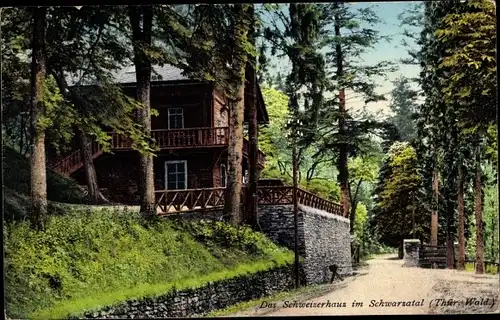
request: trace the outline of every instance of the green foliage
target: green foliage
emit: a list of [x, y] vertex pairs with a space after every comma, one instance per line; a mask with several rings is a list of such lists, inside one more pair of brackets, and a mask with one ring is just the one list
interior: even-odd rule
[[[3, 151], [3, 163], [4, 167], [3, 174], [3, 186], [5, 191], [4, 198], [5, 209], [4, 212], [4, 219], [9, 221], [23, 219], [27, 218], [30, 193], [30, 166], [29, 159], [19, 153], [12, 148], [4, 146]], [[47, 169], [47, 192], [48, 200], [51, 201], [80, 204], [86, 202], [86, 198], [82, 190], [75, 181], [60, 174], [50, 169]]]
[[[402, 244], [402, 239], [411, 236], [422, 240], [428, 237], [430, 217], [429, 213], [423, 208], [419, 199], [419, 190], [421, 186], [421, 179], [418, 169], [417, 160], [415, 150], [406, 143], [395, 142], [391, 147], [384, 166], [379, 176], [379, 183], [375, 190], [376, 196], [376, 201], [374, 222], [376, 233], [380, 235], [383, 243], [393, 246], [397, 246]], [[414, 219], [415, 225], [412, 224]]]
[[398, 129], [399, 137], [402, 141], [410, 141], [415, 135], [415, 121], [417, 106], [416, 102], [417, 92], [410, 87], [410, 79], [403, 76], [401, 76], [394, 81], [394, 88], [391, 93], [392, 97], [389, 107], [394, 114], [390, 120], [396, 127]]
[[252, 229], [246, 226], [235, 228], [225, 223], [218, 221], [211, 221], [201, 220], [199, 221], [191, 221], [180, 224], [181, 228], [190, 234], [193, 238], [207, 246], [219, 246], [223, 248], [230, 248], [237, 249], [255, 256], [272, 258], [276, 255], [287, 253], [287, 250], [281, 248], [268, 239], [264, 234], [252, 231]]
[[366, 206], [361, 203], [356, 206], [356, 213], [354, 223], [354, 244], [357, 246], [361, 246], [365, 240], [368, 230], [368, 212]]
[[335, 180], [321, 179], [313, 179], [308, 183], [302, 181], [300, 186], [306, 190], [319, 196], [325, 199], [336, 202], [340, 202], [340, 188], [338, 184]]
[[499, 224], [498, 219], [498, 186], [495, 180], [495, 183], [488, 184], [484, 190], [484, 212], [483, 216], [484, 222], [484, 237], [485, 241], [484, 252], [485, 261], [498, 261], [499, 257], [498, 251], [499, 245], [499, 239], [498, 228]]
[[[92, 212], [82, 207], [68, 208], [63, 216], [50, 216], [45, 232], [33, 231], [27, 222], [6, 223], [5, 228], [5, 278], [7, 290], [7, 314], [17, 318], [59, 318], [129, 299], [168, 293], [174, 288], [196, 287], [208, 282], [249, 272], [255, 272], [292, 261], [292, 254], [287, 250], [279, 248], [261, 234], [256, 234], [245, 228], [238, 230], [221, 224], [195, 223], [185, 231], [169, 219], [145, 222], [138, 213], [106, 210]], [[210, 239], [207, 244], [198, 242], [195, 237]]]
[[[281, 179], [287, 183], [292, 185], [292, 161], [291, 156], [290, 141], [285, 138], [286, 133], [285, 124], [288, 118], [288, 98], [284, 93], [272, 88], [263, 88], [263, 95], [269, 115], [270, 121], [269, 125], [261, 130], [259, 137], [259, 148], [266, 153], [266, 165], [262, 173], [262, 177], [267, 178], [276, 178]], [[299, 166], [300, 186], [305, 189], [322, 197], [335, 201], [339, 201], [340, 197], [340, 191], [336, 182], [332, 179], [334, 176], [332, 165], [328, 166], [328, 162], [320, 159], [315, 159], [314, 154], [318, 150], [312, 147], [301, 147]]]

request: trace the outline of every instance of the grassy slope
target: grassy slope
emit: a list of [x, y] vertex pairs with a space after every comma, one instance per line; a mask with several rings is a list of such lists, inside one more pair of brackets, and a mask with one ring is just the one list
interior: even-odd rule
[[[4, 219], [9, 220], [15, 219], [20, 220], [24, 219], [26, 215], [30, 191], [29, 182], [30, 184], [30, 165], [28, 159], [9, 147], [3, 147], [3, 163], [4, 167], [3, 171], [4, 203]], [[70, 203], [85, 203], [85, 198], [81, 188], [72, 180], [59, 174], [51, 169], [47, 169], [47, 188], [48, 198], [50, 201]]]
[[[30, 229], [27, 221], [20, 221], [25, 216], [29, 190], [29, 162], [11, 149], [4, 149], [4, 182], [5, 208], [10, 216], [16, 216], [16, 222], [6, 221], [4, 228], [5, 271], [7, 312], [10, 318], [61, 318], [121, 302], [127, 299], [165, 294], [174, 288], [178, 289], [201, 286], [208, 282], [266, 269], [293, 261], [293, 253], [275, 245], [264, 236], [247, 229], [236, 230], [222, 223], [183, 223], [166, 220], [145, 223], [137, 213], [103, 210], [94, 212], [83, 206], [58, 206], [58, 212], [64, 207], [64, 215], [54, 215], [54, 207], [50, 208], [51, 213], [44, 232], [37, 232]], [[84, 201], [81, 191], [72, 181], [48, 170], [48, 187], [49, 199], [53, 201], [77, 203]]]

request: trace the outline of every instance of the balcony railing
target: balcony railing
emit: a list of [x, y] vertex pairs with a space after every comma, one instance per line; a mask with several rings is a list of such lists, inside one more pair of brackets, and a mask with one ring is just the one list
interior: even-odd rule
[[[155, 191], [157, 214], [167, 214], [183, 212], [201, 211], [217, 209], [222, 209], [224, 205], [224, 194], [225, 188], [211, 188], [207, 189], [164, 190], [159, 191]], [[262, 186], [258, 188], [258, 205], [288, 205], [293, 204], [293, 186]], [[299, 204], [325, 211], [329, 213], [342, 216], [342, 208], [340, 204], [320, 198], [314, 194], [299, 188], [297, 190], [297, 199]], [[242, 194], [242, 198], [244, 198], [245, 189], [243, 187]]]
[[[171, 149], [174, 148], [199, 147], [223, 146], [228, 144], [228, 127], [215, 127], [213, 128], [195, 128], [171, 129], [164, 129], [152, 130], [151, 134], [158, 147]], [[111, 143], [112, 143], [111, 149], [131, 149], [132, 141], [128, 138], [116, 133], [111, 133], [112, 137]]]
[[[207, 127], [203, 128], [163, 129], [152, 130], [151, 134], [157, 146], [161, 149], [176, 149], [200, 147], [210, 147], [227, 146], [229, 141], [228, 138], [229, 136], [228, 127]], [[81, 167], [83, 163], [81, 160], [80, 150], [76, 150], [68, 156], [58, 159], [48, 165], [55, 170], [64, 174], [70, 174]], [[120, 134], [111, 132], [111, 150], [132, 150], [132, 140], [129, 138]], [[95, 141], [92, 146], [93, 159], [103, 153]], [[258, 155], [258, 163], [262, 166], [265, 162], [265, 156], [263, 152], [259, 150]], [[243, 153], [247, 155], [248, 145], [248, 141], [244, 139]]]

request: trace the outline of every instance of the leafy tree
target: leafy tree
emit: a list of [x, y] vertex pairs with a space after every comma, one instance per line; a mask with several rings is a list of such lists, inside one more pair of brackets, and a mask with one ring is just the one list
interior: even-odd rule
[[[151, 78], [152, 66], [149, 52], [151, 52], [152, 40], [153, 16], [153, 6], [129, 6], [128, 11], [132, 32], [132, 40], [134, 51], [134, 62], [136, 73], [136, 98], [144, 107], [138, 115], [138, 122], [142, 125], [145, 134], [150, 136], [151, 130], [151, 109], [150, 104]], [[152, 154], [140, 154], [139, 184], [140, 204], [140, 212], [149, 218], [155, 214], [154, 177], [153, 162], [153, 158]]]
[[428, 230], [428, 220], [426, 215], [422, 215], [423, 209], [418, 197], [421, 184], [421, 179], [418, 169], [418, 165], [415, 150], [406, 143], [395, 142], [391, 148], [386, 159], [385, 164], [381, 169], [379, 177], [379, 181], [376, 191], [376, 202], [374, 210], [374, 224], [375, 232], [381, 236], [381, 241], [389, 246], [399, 247], [399, 257], [402, 258], [403, 250], [403, 239], [409, 237], [418, 238], [422, 240], [426, 238]]
[[[356, 218], [357, 210], [357, 206], [359, 201], [360, 193], [362, 189], [362, 184], [371, 184], [376, 182], [379, 167], [378, 162], [376, 158], [372, 156], [373, 157], [358, 157], [351, 160], [349, 164], [350, 179], [349, 180], [349, 191], [350, 195], [349, 198], [351, 202], [350, 206], [351, 210], [349, 217], [351, 222], [350, 226], [351, 230], [349, 230], [353, 233]], [[364, 208], [366, 209], [366, 205]]]
[[46, 104], [50, 98], [50, 92], [46, 80], [46, 76], [47, 72], [46, 65], [47, 60], [46, 51], [45, 35], [47, 23], [47, 9], [44, 7], [32, 8], [33, 15], [31, 28], [33, 37], [32, 40], [32, 58], [31, 81], [31, 103], [30, 107], [31, 129], [31, 141], [32, 149], [30, 154], [31, 166], [31, 215], [33, 228], [44, 229], [44, 222], [47, 212], [47, 190], [45, 160], [45, 127], [43, 122], [46, 110]]
[[[52, 92], [63, 97], [56, 103], [52, 103], [46, 114], [45, 122], [47, 139], [55, 150], [62, 153], [74, 135], [74, 127], [78, 131], [91, 202], [100, 202], [103, 198], [99, 191], [91, 157], [90, 140], [95, 139], [101, 146], [103, 151], [109, 150], [109, 137], [103, 127], [111, 127], [113, 131], [125, 134], [133, 139], [133, 148], [146, 152], [150, 151], [149, 145], [140, 143], [150, 138], [140, 133], [141, 129], [131, 116], [141, 106], [125, 95], [119, 88], [112, 84], [111, 73], [114, 69], [121, 67], [122, 61], [129, 58], [128, 48], [122, 45], [121, 31], [115, 27], [121, 23], [119, 15], [114, 15], [113, 7], [95, 7], [87, 6], [79, 9], [71, 7], [59, 7], [47, 8], [47, 30], [45, 34], [46, 46], [51, 49], [46, 51], [46, 61], [47, 77], [52, 85]], [[29, 38], [29, 30], [21, 28], [29, 22], [27, 9], [10, 9], [12, 14], [3, 23], [6, 37], [15, 45], [15, 51], [6, 56], [6, 65], [17, 65], [26, 70], [23, 56], [29, 56], [30, 44], [24, 39]], [[28, 72], [12, 73], [12, 69], [8, 68], [6, 74], [8, 79], [15, 79], [16, 83], [24, 83], [24, 75]], [[8, 99], [7, 103], [10, 107], [16, 103], [15, 96], [22, 96], [23, 86], [11, 86], [13, 99]]]
[[197, 5], [193, 10], [190, 20], [190, 33], [187, 38], [186, 51], [181, 55], [179, 63], [186, 73], [195, 78], [213, 82], [228, 98], [230, 132], [229, 136], [227, 180], [224, 209], [225, 216], [232, 225], [239, 225], [242, 221], [240, 210], [240, 203], [242, 183], [242, 162], [244, 103], [245, 73], [249, 59], [257, 54], [254, 46], [249, 39], [250, 25], [255, 22], [255, 19], [251, 4], [237, 4], [235, 5]]
[[367, 242], [367, 237], [369, 236], [368, 232], [368, 213], [367, 209], [365, 205], [361, 203], [356, 205], [356, 213], [354, 223], [353, 222], [354, 245], [362, 248], [361, 257], [366, 253], [365, 247], [365, 243]]

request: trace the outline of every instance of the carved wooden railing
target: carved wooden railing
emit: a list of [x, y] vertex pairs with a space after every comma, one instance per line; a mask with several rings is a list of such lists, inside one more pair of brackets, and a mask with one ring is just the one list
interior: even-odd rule
[[[228, 144], [228, 127], [216, 127], [212, 128], [208, 127], [206, 128], [199, 128], [167, 129], [162, 129], [152, 130], [151, 134], [157, 146], [161, 148], [180, 148], [206, 146], [222, 146]], [[111, 149], [131, 149], [132, 144], [132, 140], [116, 133], [111, 133], [112, 138], [111, 143]]]
[[228, 145], [228, 127], [215, 127], [213, 128], [193, 128], [169, 130], [152, 130], [152, 135], [158, 146], [162, 148], [188, 147], [193, 146], [213, 146]]
[[[81, 153], [81, 149], [78, 149], [67, 156], [57, 159], [53, 162], [49, 162], [49, 167], [56, 171], [64, 174], [68, 174], [77, 170], [83, 166], [83, 163]], [[102, 152], [97, 142], [92, 142], [92, 147], [91, 151], [93, 160], [97, 157], [102, 154]]]
[[[207, 189], [166, 190], [155, 191], [157, 212], [160, 214], [166, 214], [178, 212], [201, 211], [209, 209], [221, 209], [224, 205], [224, 198], [225, 188], [209, 188]], [[258, 205], [288, 205], [293, 204], [293, 186], [263, 186], [258, 188]], [[307, 206], [328, 212], [337, 215], [342, 215], [342, 208], [340, 204], [327, 200], [321, 198], [307, 191], [297, 188], [297, 197], [298, 203]], [[242, 193], [242, 198], [246, 195], [243, 188]]]
[[[157, 146], [162, 149], [175, 149], [195, 147], [202, 147], [223, 146], [228, 145], [228, 127], [209, 127], [207, 128], [202, 128], [166, 129], [152, 130], [151, 134]], [[70, 174], [84, 165], [80, 155], [80, 148], [69, 155], [61, 159], [57, 159], [55, 163], [49, 163], [50, 167], [59, 172], [65, 174]], [[129, 138], [120, 134], [111, 132], [110, 150], [132, 150], [132, 140]], [[103, 153], [95, 141], [92, 146], [93, 159]], [[259, 150], [258, 155], [258, 163], [264, 166], [265, 160], [265, 154]], [[244, 139], [243, 149], [243, 153], [247, 154], [248, 150], [248, 141]]]
[[174, 190], [169, 190], [155, 191], [156, 204], [157, 210], [162, 213], [169, 213], [185, 211], [191, 211], [199, 209], [204, 210], [212, 208], [221, 208], [224, 204], [224, 192], [225, 188], [211, 188], [207, 189], [196, 189]]

